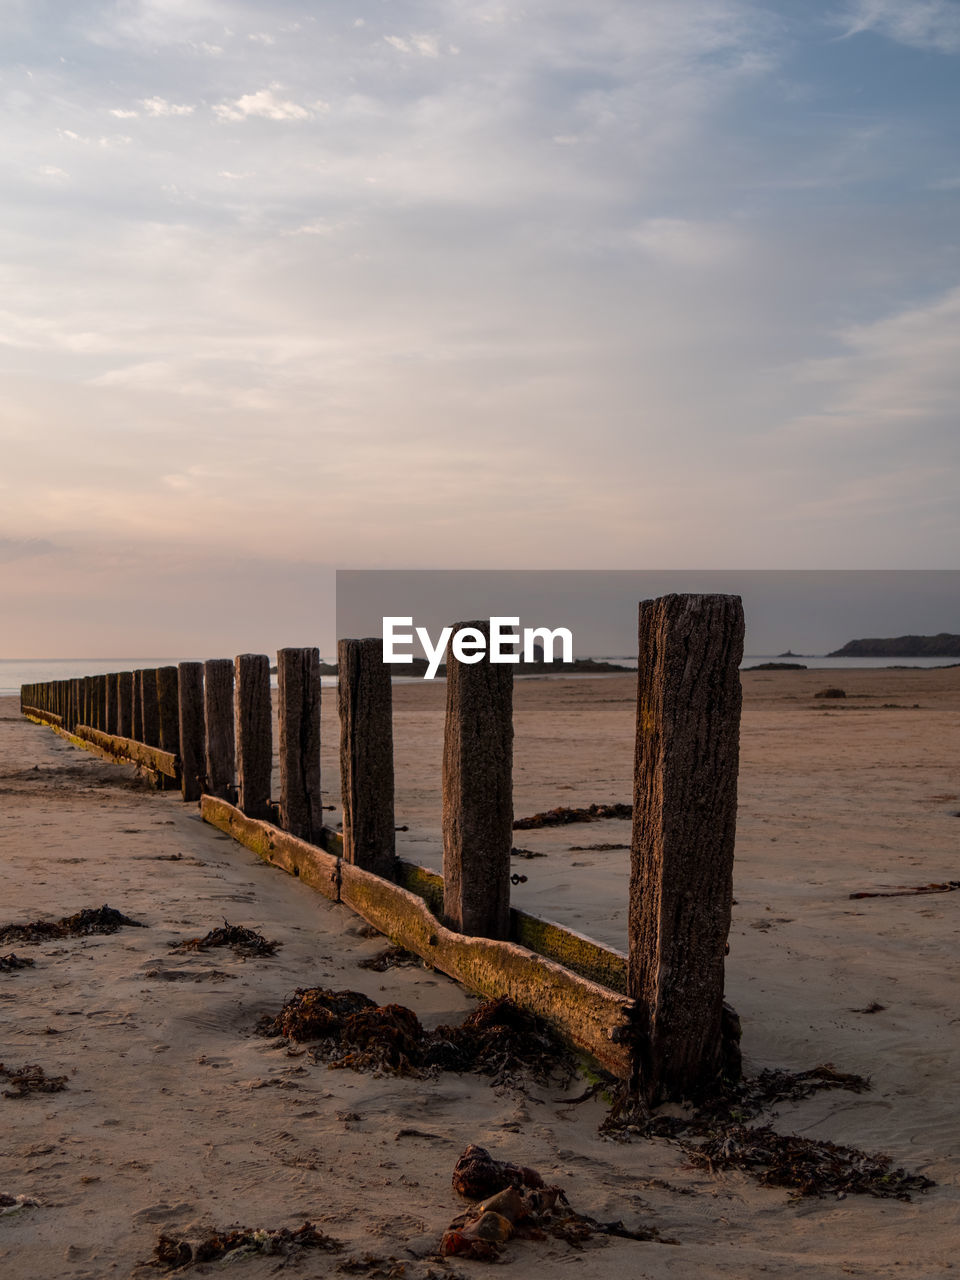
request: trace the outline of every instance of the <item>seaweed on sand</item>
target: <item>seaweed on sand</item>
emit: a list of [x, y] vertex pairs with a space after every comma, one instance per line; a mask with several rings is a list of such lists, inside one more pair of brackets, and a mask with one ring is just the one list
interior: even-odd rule
[[781, 1135], [767, 1126], [750, 1128], [734, 1125], [710, 1136], [703, 1144], [683, 1143], [684, 1150], [694, 1164], [712, 1171], [733, 1168], [755, 1172], [762, 1185], [790, 1188], [798, 1197], [813, 1195], [854, 1193], [909, 1201], [911, 1192], [922, 1191], [935, 1184], [924, 1175], [909, 1173], [902, 1168], [891, 1169], [892, 1159], [883, 1153], [870, 1154], [854, 1148], [795, 1135]]
[[50, 1093], [64, 1091], [67, 1086], [67, 1076], [47, 1076], [41, 1066], [34, 1064], [15, 1069], [9, 1068], [0, 1062], [0, 1076], [10, 1084], [12, 1088], [3, 1090], [3, 1096], [10, 1098], [22, 1098], [34, 1093]]
[[526, 1075], [542, 1083], [556, 1076], [569, 1080], [574, 1068], [572, 1056], [547, 1027], [507, 999], [485, 1001], [458, 1026], [440, 1026], [434, 1031], [426, 1031], [413, 1011], [397, 1003], [379, 1007], [361, 992], [299, 988], [276, 1017], [265, 1016], [258, 1027], [262, 1034], [283, 1036], [300, 1041], [318, 1040], [313, 1056], [334, 1066], [421, 1077], [441, 1071], [471, 1072], [491, 1077], [497, 1085]]
[[151, 1265], [169, 1270], [216, 1261], [233, 1262], [245, 1256], [259, 1255], [278, 1256], [289, 1259], [308, 1249], [317, 1249], [327, 1252], [339, 1252], [343, 1247], [342, 1243], [324, 1234], [311, 1223], [307, 1222], [295, 1230], [284, 1228], [274, 1230], [242, 1228], [235, 1228], [225, 1231], [213, 1231], [197, 1240], [181, 1239], [161, 1234], [155, 1247]]
[[594, 803], [585, 808], [559, 807], [524, 818], [514, 819], [513, 830], [531, 829], [579, 823], [592, 822], [603, 818], [631, 819], [633, 810], [632, 805], [619, 803], [607, 804]]
[[928, 1177], [892, 1167], [890, 1157], [828, 1142], [774, 1131], [769, 1125], [750, 1127], [743, 1124], [782, 1100], [797, 1101], [823, 1090], [843, 1089], [861, 1093], [871, 1089], [870, 1081], [863, 1076], [839, 1071], [830, 1062], [800, 1073], [772, 1068], [717, 1090], [686, 1115], [664, 1115], [649, 1111], [644, 1102], [625, 1090], [616, 1098], [610, 1113], [601, 1125], [601, 1132], [622, 1141], [632, 1136], [674, 1139], [695, 1166], [713, 1171], [737, 1168], [755, 1175], [762, 1185], [790, 1188], [796, 1197], [856, 1193], [909, 1201], [911, 1193], [936, 1185]]
[[471, 1144], [462, 1153], [455, 1167], [452, 1180], [455, 1192], [477, 1202], [455, 1218], [441, 1240], [439, 1251], [442, 1256], [456, 1256], [489, 1262], [500, 1260], [503, 1245], [512, 1238], [542, 1241], [552, 1236], [577, 1248], [594, 1235], [613, 1236], [642, 1241], [659, 1240], [663, 1243], [678, 1243], [660, 1237], [656, 1228], [628, 1228], [620, 1221], [603, 1222], [575, 1211], [561, 1186], [545, 1186], [542, 1176], [532, 1168], [495, 1160], [484, 1148]]
[[0, 956], [0, 973], [14, 972], [34, 965], [33, 959], [25, 957], [20, 957], [13, 953], [4, 956]]
[[116, 933], [121, 927], [144, 927], [142, 923], [126, 916], [106, 904], [96, 909], [88, 908], [54, 922], [40, 920], [22, 924], [11, 924], [0, 927], [0, 943], [38, 942], [69, 937]]
[[211, 948], [229, 946], [238, 957], [245, 958], [271, 956], [275, 955], [280, 943], [266, 939], [262, 934], [243, 926], [235, 926], [224, 920], [224, 925], [208, 932], [205, 936], [170, 944], [172, 949], [179, 952], [196, 951], [205, 951]]

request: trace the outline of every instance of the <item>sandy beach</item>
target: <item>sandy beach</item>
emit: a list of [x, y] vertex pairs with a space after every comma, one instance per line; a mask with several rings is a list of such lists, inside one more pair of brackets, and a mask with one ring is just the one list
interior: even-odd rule
[[[909, 1203], [858, 1196], [795, 1200], [742, 1174], [696, 1170], [669, 1140], [615, 1142], [597, 1133], [607, 1106], [600, 1097], [573, 1106], [584, 1086], [500, 1090], [472, 1074], [422, 1081], [328, 1069], [301, 1049], [255, 1035], [256, 1022], [300, 986], [348, 988], [413, 1008], [427, 1026], [459, 1021], [478, 1002], [453, 982], [423, 966], [372, 972], [358, 966], [384, 948], [345, 907], [333, 905], [199, 820], [195, 806], [145, 787], [130, 768], [101, 761], [20, 717], [16, 698], [0, 699], [2, 924], [62, 916], [106, 903], [146, 925], [113, 934], [0, 948], [34, 959], [33, 967], [0, 975], [0, 1061], [68, 1077], [64, 1092], [1, 1099], [0, 1192], [40, 1202], [0, 1218], [0, 1270], [6, 1278], [160, 1275], [146, 1266], [160, 1231], [189, 1235], [209, 1226], [296, 1227], [309, 1219], [344, 1245], [339, 1254], [306, 1254], [288, 1267], [293, 1275], [462, 1276], [482, 1274], [482, 1263], [433, 1258], [441, 1233], [462, 1206], [449, 1182], [458, 1155], [470, 1142], [539, 1171], [583, 1213], [656, 1229], [674, 1244], [594, 1237], [580, 1249], [556, 1240], [510, 1242], [503, 1254], [517, 1276], [557, 1267], [582, 1277], [907, 1276], [933, 1280], [960, 1269], [960, 1018], [955, 995], [960, 893], [850, 899], [852, 893], [947, 881], [960, 876], [960, 668], [938, 670], [745, 672], [734, 914], [726, 989], [743, 1022], [745, 1066], [802, 1069], [826, 1062], [872, 1078], [870, 1093], [833, 1092], [777, 1107], [776, 1128], [880, 1152], [938, 1184]], [[631, 799], [635, 678], [620, 677], [518, 680], [515, 692], [515, 813]], [[629, 822], [605, 822], [516, 833], [516, 845], [545, 857], [516, 858], [515, 904], [625, 949]], [[398, 852], [425, 865], [440, 867], [439, 789], [444, 685], [395, 686]], [[168, 944], [205, 933], [226, 921], [253, 927], [282, 944], [275, 957], [242, 960], [227, 950], [176, 954]], [[338, 800], [335, 692], [324, 700], [324, 784], [329, 804]], [[250, 1280], [275, 1273], [277, 1258], [250, 1258], [235, 1265]], [[831, 683], [846, 689], [844, 700], [813, 696]]]

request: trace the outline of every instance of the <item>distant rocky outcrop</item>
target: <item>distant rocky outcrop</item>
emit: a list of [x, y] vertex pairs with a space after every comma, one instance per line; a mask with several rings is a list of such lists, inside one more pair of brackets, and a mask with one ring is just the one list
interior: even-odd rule
[[779, 670], [808, 670], [807, 666], [803, 663], [799, 663], [772, 661], [768, 661], [744, 668], [744, 670], [762, 670], [766, 671]]
[[943, 633], [932, 636], [908, 635], [891, 638], [852, 639], [841, 648], [828, 654], [827, 657], [945, 657], [960, 658], [960, 635]]

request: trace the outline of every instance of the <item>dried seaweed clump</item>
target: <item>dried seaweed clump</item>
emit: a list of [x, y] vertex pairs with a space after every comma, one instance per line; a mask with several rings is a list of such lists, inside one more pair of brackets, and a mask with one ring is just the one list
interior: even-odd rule
[[620, 1221], [604, 1223], [573, 1210], [563, 1189], [558, 1186], [546, 1186], [540, 1174], [531, 1168], [493, 1159], [484, 1148], [470, 1144], [459, 1159], [453, 1173], [453, 1189], [467, 1198], [479, 1201], [455, 1218], [441, 1240], [439, 1251], [442, 1256], [458, 1256], [479, 1261], [494, 1262], [501, 1259], [503, 1245], [513, 1238], [540, 1241], [553, 1237], [578, 1248], [593, 1235], [612, 1236], [642, 1241], [659, 1240], [663, 1243], [677, 1243], [670, 1240], [661, 1240], [655, 1228], [629, 1229]]
[[0, 956], [0, 973], [14, 972], [34, 965], [33, 959], [25, 957], [20, 957], [13, 953], [4, 956]]
[[177, 952], [198, 951], [205, 951], [211, 948], [229, 946], [238, 957], [247, 958], [270, 956], [275, 955], [280, 943], [266, 939], [263, 935], [249, 928], [231, 925], [225, 920], [223, 926], [210, 931], [205, 936], [186, 940], [178, 943], [171, 944], [172, 949]]
[[557, 1079], [567, 1083], [575, 1073], [576, 1066], [572, 1055], [547, 1025], [506, 998], [484, 1002], [457, 1027], [441, 1026], [433, 1033], [433, 1042], [428, 1052], [426, 1065], [449, 1071], [470, 1072], [492, 1077], [494, 1084], [505, 1083], [518, 1076], [529, 1076], [541, 1084]]
[[398, 1003], [379, 1007], [363, 993], [314, 988], [297, 990], [275, 1018], [263, 1017], [258, 1029], [265, 1035], [281, 1035], [299, 1041], [318, 1040], [315, 1056], [333, 1066], [419, 1076], [441, 1071], [471, 1072], [492, 1077], [497, 1084], [527, 1075], [543, 1083], [559, 1075], [567, 1080], [575, 1068], [570, 1054], [546, 1026], [504, 998], [483, 1003], [458, 1026], [441, 1026], [432, 1032], [425, 1030], [414, 1012]]
[[12, 924], [0, 927], [0, 943], [37, 942], [74, 936], [85, 936], [97, 934], [113, 934], [123, 927], [144, 927], [142, 923], [126, 916], [107, 905], [94, 909], [84, 909], [70, 916], [64, 917], [55, 922], [39, 920], [25, 924]]
[[196, 1266], [215, 1261], [232, 1262], [252, 1255], [279, 1256], [289, 1259], [308, 1249], [316, 1249], [328, 1252], [339, 1252], [343, 1247], [342, 1243], [325, 1234], [308, 1222], [294, 1231], [284, 1227], [276, 1230], [237, 1228], [226, 1231], [214, 1231], [199, 1240], [178, 1239], [167, 1235], [161, 1235], [154, 1250], [152, 1265], [170, 1270], [187, 1266]]
[[530, 829], [590, 822], [605, 818], [622, 819], [632, 819], [633, 807], [629, 804], [602, 804], [594, 803], [585, 808], [559, 807], [524, 818], [514, 819], [513, 830]]
[[798, 1197], [813, 1195], [858, 1193], [882, 1198], [911, 1199], [911, 1192], [924, 1191], [935, 1183], [924, 1175], [907, 1173], [903, 1168], [891, 1169], [891, 1158], [883, 1154], [869, 1154], [854, 1148], [792, 1135], [781, 1135], [768, 1127], [752, 1128], [734, 1125], [712, 1135], [702, 1144], [682, 1144], [692, 1162], [711, 1171], [736, 1168], [756, 1173], [762, 1185], [790, 1188]]
[[0, 1076], [10, 1084], [11, 1088], [3, 1090], [3, 1096], [10, 1098], [22, 1098], [35, 1093], [51, 1093], [65, 1090], [67, 1086], [67, 1076], [47, 1076], [41, 1066], [34, 1064], [15, 1069], [9, 1068], [0, 1062]]
[[787, 1187], [798, 1197], [854, 1193], [909, 1200], [911, 1192], [922, 1191], [935, 1184], [925, 1176], [891, 1168], [891, 1159], [883, 1154], [869, 1154], [857, 1149], [795, 1135], [779, 1134], [768, 1126], [746, 1127], [743, 1123], [781, 1101], [799, 1101], [819, 1091], [839, 1088], [859, 1093], [870, 1090], [870, 1080], [857, 1074], [842, 1073], [829, 1063], [799, 1073], [770, 1068], [726, 1087], [702, 1101], [699, 1107], [684, 1116], [652, 1114], [639, 1098], [623, 1091], [600, 1128], [602, 1133], [624, 1141], [632, 1136], [673, 1138], [695, 1166], [716, 1171], [735, 1167], [751, 1173], [764, 1185]]

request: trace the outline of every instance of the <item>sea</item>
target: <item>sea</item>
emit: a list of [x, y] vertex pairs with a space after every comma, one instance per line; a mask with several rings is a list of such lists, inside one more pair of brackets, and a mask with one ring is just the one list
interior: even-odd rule
[[[21, 685], [73, 678], [104, 673], [174, 665], [183, 659], [167, 657], [144, 657], [135, 659], [113, 658], [69, 659], [0, 659], [0, 695], [19, 695]], [[792, 655], [788, 657], [777, 655], [746, 655], [740, 668], [745, 670], [767, 662], [797, 663], [813, 670], [875, 669], [897, 667], [933, 668], [958, 665], [957, 660], [949, 657], [933, 658], [925, 657], [893, 659], [889, 658], [840, 658], [824, 656]], [[636, 657], [608, 656], [597, 659], [635, 670], [639, 662]], [[335, 685], [336, 677], [322, 677], [323, 685]], [[276, 676], [272, 676], [272, 685], [276, 687]]]

